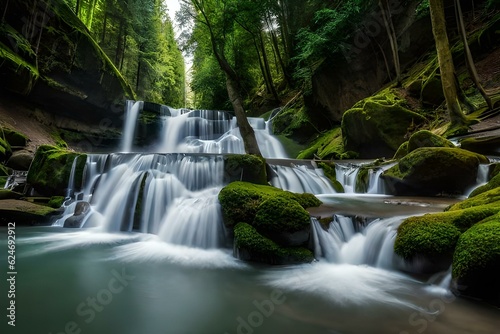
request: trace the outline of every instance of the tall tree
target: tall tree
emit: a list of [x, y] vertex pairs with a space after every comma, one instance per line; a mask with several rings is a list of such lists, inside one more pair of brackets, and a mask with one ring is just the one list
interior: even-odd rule
[[240, 131], [243, 140], [246, 153], [262, 156], [253, 129], [248, 121], [243, 105], [243, 101], [240, 90], [241, 86], [240, 79], [233, 66], [226, 56], [226, 36], [234, 30], [235, 12], [229, 9], [236, 4], [228, 0], [225, 1], [217, 0], [210, 1], [190, 0], [196, 11], [194, 15], [198, 22], [204, 25], [208, 32], [214, 57], [225, 75], [227, 92], [235, 113]]
[[388, 0], [379, 0], [379, 6], [381, 9], [382, 16], [388, 35], [392, 53], [394, 66], [396, 74], [396, 81], [400, 86], [401, 82], [401, 68], [399, 56], [397, 38], [390, 10], [390, 6]]
[[480, 81], [474, 61], [468, 44], [467, 37], [463, 15], [461, 7], [460, 0], [455, 0], [455, 5], [457, 21], [457, 24], [459, 28], [461, 38], [463, 43], [466, 62], [467, 68], [470, 76], [476, 86], [486, 102], [489, 109], [493, 109], [493, 104], [490, 98], [484, 89]]
[[451, 127], [460, 127], [468, 124], [468, 121], [461, 108], [458, 97], [454, 66], [446, 29], [446, 24], [443, 0], [430, 0], [429, 2], [433, 33], [435, 41], [442, 82], [443, 90], [451, 123]]

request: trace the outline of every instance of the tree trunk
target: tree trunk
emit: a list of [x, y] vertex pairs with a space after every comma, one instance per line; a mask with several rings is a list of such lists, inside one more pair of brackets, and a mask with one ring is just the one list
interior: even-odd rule
[[9, 0], [7, 0], [5, 6], [2, 17], [2, 22], [1, 20], [2, 24], [5, 20], [5, 18], [7, 11], [9, 3]]
[[81, 5], [81, 0], [76, 0], [75, 13], [76, 16], [79, 17]]
[[391, 47], [392, 52], [397, 84], [400, 85], [401, 83], [401, 69], [399, 56], [398, 49], [397, 38], [391, 16], [390, 11], [390, 7], [387, 0], [379, 0], [379, 5], [381, 9], [382, 15], [389, 39]]
[[118, 35], [116, 47], [115, 52], [115, 64], [120, 64], [120, 58], [122, 54], [123, 40], [123, 19], [121, 19], [118, 31]]
[[123, 71], [123, 67], [125, 55], [125, 52], [127, 44], [127, 32], [125, 27], [125, 31], [123, 37], [123, 45], [121, 57], [120, 62], [120, 66], [119, 68], [121, 73]]
[[467, 68], [470, 76], [474, 83], [486, 102], [490, 110], [494, 108], [491, 100], [485, 91], [481, 83], [480, 84], [480, 79], [468, 44], [467, 37], [461, 6], [459, 0], [455, 0], [455, 4], [457, 21], [462, 41], [463, 42]]
[[269, 63], [267, 55], [265, 48], [264, 40], [262, 35], [262, 31], [261, 30], [259, 37], [262, 53], [263, 61], [267, 79], [269, 81], [268, 84], [270, 89], [270, 93], [273, 95], [274, 99], [278, 102], [279, 98], [273, 83], [272, 75], [270, 70]]
[[443, 0], [429, 0], [433, 33], [435, 41], [441, 75], [441, 80], [452, 127], [459, 126], [467, 125], [467, 120], [461, 109], [458, 99], [457, 89], [454, 77], [454, 66], [446, 29], [446, 25]]
[[86, 21], [86, 25], [89, 31], [91, 30], [92, 26], [94, 13], [97, 1], [98, 0], [90, 0], [88, 9], [87, 14]]
[[254, 131], [247, 119], [245, 111], [243, 107], [242, 100], [239, 91], [239, 86], [237, 82], [233, 79], [229, 73], [225, 72], [226, 78], [226, 87], [228, 92], [229, 98], [233, 107], [237, 120], [241, 135], [243, 139], [245, 151], [246, 153], [256, 155], [262, 157], [255, 135]]

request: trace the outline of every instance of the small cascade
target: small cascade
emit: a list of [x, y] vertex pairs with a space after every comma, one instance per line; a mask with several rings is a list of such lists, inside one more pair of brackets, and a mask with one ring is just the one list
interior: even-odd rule
[[467, 197], [477, 188], [481, 186], [486, 184], [489, 180], [489, 177], [491, 164], [480, 164], [478, 167], [477, 175], [476, 180], [476, 184], [466, 191], [464, 195]]
[[68, 187], [66, 195], [67, 199], [68, 198], [72, 197], [74, 193], [75, 183], [75, 174], [77, 163], [78, 157], [79, 156], [75, 157], [73, 161], [69, 178]]
[[123, 135], [122, 137], [121, 150], [122, 152], [127, 153], [132, 150], [132, 146], [134, 139], [136, 125], [139, 115], [141, 109], [143, 105], [143, 101], [136, 101], [136, 102], [128, 100], [126, 107], [126, 116]]
[[318, 168], [313, 168], [303, 165], [298, 166], [292, 164], [292, 167], [276, 165], [270, 165], [276, 175], [271, 181], [272, 185], [281, 189], [299, 193], [303, 193], [306, 192], [316, 194], [327, 194], [336, 193], [330, 182], [325, 176], [322, 169]]
[[328, 262], [358, 265], [364, 264], [376, 267], [389, 269], [400, 268], [404, 266], [404, 261], [395, 255], [393, 250], [397, 229], [405, 217], [396, 217], [374, 220], [367, 225], [361, 224], [351, 217], [347, 217], [335, 215], [327, 230], [322, 226], [317, 219], [312, 218], [312, 225], [315, 250], [315, 256], [325, 258]]
[[355, 191], [356, 180], [359, 170], [359, 166], [350, 163], [346, 164], [337, 163], [335, 166], [336, 170], [336, 179], [343, 185], [345, 193], [354, 193]]
[[371, 194], [385, 194], [387, 193], [385, 185], [385, 183], [381, 178], [380, 176], [387, 170], [395, 165], [397, 163], [391, 163], [393, 164], [388, 164], [372, 169], [369, 170], [369, 177], [368, 188], [366, 193]]

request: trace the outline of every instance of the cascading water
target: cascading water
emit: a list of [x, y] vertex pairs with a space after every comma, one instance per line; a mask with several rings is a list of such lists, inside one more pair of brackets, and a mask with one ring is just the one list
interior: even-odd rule
[[332, 221], [326, 230], [316, 218], [311, 218], [316, 258], [325, 258], [328, 262], [358, 265], [362, 264], [387, 269], [403, 269], [405, 266], [404, 261], [395, 255], [393, 250], [397, 229], [405, 217], [395, 217], [383, 219], [375, 219], [366, 225], [358, 221], [352, 217], [347, 217], [339, 215], [334, 215]]
[[122, 138], [121, 151], [125, 153], [130, 152], [132, 148], [132, 144], [134, 139], [135, 129], [139, 113], [144, 103], [141, 101], [134, 102], [129, 100], [127, 103], [127, 110], [123, 134]]
[[313, 168], [303, 165], [292, 165], [292, 167], [276, 165], [270, 165], [275, 174], [271, 181], [272, 185], [285, 190], [299, 193], [328, 194], [336, 192], [324, 174], [322, 169], [318, 168]]

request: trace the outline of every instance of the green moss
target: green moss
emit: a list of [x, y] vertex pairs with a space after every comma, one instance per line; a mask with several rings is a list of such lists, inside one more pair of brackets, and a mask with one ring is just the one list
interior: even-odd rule
[[64, 150], [53, 146], [45, 145], [41, 145], [38, 149], [28, 174], [27, 182], [35, 188], [39, 192], [44, 195], [53, 196], [57, 195], [61, 196], [65, 196], [65, 189], [67, 188], [73, 162], [78, 157], [75, 174], [75, 185], [82, 185], [83, 170], [86, 162], [86, 155]]
[[312, 121], [307, 113], [307, 109], [303, 106], [300, 108], [286, 108], [273, 118], [272, 122], [273, 130], [274, 134], [280, 134], [299, 139], [306, 139], [318, 132]]
[[488, 159], [481, 155], [457, 148], [444, 148], [427, 147], [416, 149], [401, 159], [396, 165], [384, 172], [383, 176], [400, 194], [403, 187], [410, 188], [423, 194], [435, 194], [444, 192], [449, 193], [461, 193], [474, 184], [477, 176], [477, 170], [480, 163], [487, 163]]
[[64, 196], [52, 196], [49, 201], [48, 204], [48, 206], [55, 209], [59, 208], [63, 205], [65, 198]]
[[246, 154], [242, 155], [236, 154], [230, 154], [225, 156], [225, 163], [224, 168], [225, 172], [226, 182], [237, 181], [242, 181], [260, 184], [267, 184], [266, 162], [263, 158], [253, 155]]
[[10, 145], [7, 141], [0, 137], [0, 162], [6, 161], [11, 155], [12, 154], [12, 150]]
[[310, 215], [299, 203], [294, 200], [277, 196], [279, 197], [272, 197], [265, 200], [259, 205], [253, 224], [259, 231], [265, 234], [279, 232], [283, 232], [294, 233], [310, 226]]
[[494, 189], [498, 187], [500, 187], [500, 174], [497, 174], [486, 184], [475, 189], [474, 190], [469, 196], [469, 198], [471, 198], [483, 193]]
[[498, 220], [482, 224], [478, 224], [474, 226], [462, 235], [458, 241], [456, 249], [453, 257], [452, 274], [455, 279], [465, 279], [469, 281], [464, 283], [477, 284], [484, 284], [484, 281], [496, 281], [498, 285], [499, 274], [498, 269], [500, 265], [500, 222]]
[[55, 142], [57, 147], [62, 149], [66, 149], [68, 148], [68, 144], [62, 139], [60, 134], [57, 130], [56, 132], [52, 132], [51, 135], [52, 138]]
[[2, 127], [1, 129], [0, 127], [0, 137], [1, 137], [8, 142], [11, 146], [22, 147], [26, 146], [26, 145], [28, 141], [28, 137], [21, 133], [12, 129]]
[[408, 142], [408, 153], [422, 147], [450, 147], [452, 148], [456, 146], [448, 140], [444, 138], [434, 134], [427, 130], [422, 130], [413, 134], [410, 138]]
[[238, 223], [234, 229], [235, 241], [235, 247], [241, 259], [272, 264], [278, 264], [301, 263], [310, 262], [315, 258], [310, 250], [300, 247], [281, 247], [276, 243], [258, 233], [256, 229], [248, 224], [244, 223]]
[[500, 205], [500, 188], [497, 187], [487, 191], [481, 193], [469, 198], [450, 207], [449, 211], [464, 209], [472, 207], [488, 205], [489, 204], [496, 204]]
[[321, 201], [311, 194], [297, 194], [289, 192], [270, 186], [260, 185], [244, 182], [233, 182], [222, 189], [218, 197], [221, 204], [224, 218], [224, 222], [227, 227], [232, 227], [239, 222], [243, 222], [252, 224], [259, 207], [262, 202], [269, 198], [279, 197], [286, 198], [290, 200], [296, 201], [304, 208], [320, 206]]
[[345, 191], [342, 185], [336, 178], [336, 174], [335, 163], [321, 162], [318, 165], [323, 171], [325, 175], [329, 180], [333, 187], [337, 193], [344, 193]]
[[409, 153], [408, 148], [409, 143], [410, 142], [406, 141], [400, 145], [395, 154], [393, 157], [393, 159], [400, 159], [407, 155]]
[[428, 258], [440, 257], [442, 256], [451, 255], [454, 249], [460, 235], [459, 229], [455, 226], [449, 223], [437, 219], [427, 217], [430, 215], [426, 215], [421, 217], [411, 217], [406, 219], [399, 227], [394, 247], [395, 253], [407, 260], [411, 260], [421, 256]]
[[391, 161], [386, 161], [382, 159], [378, 159], [371, 163], [367, 164], [360, 167], [358, 173], [356, 177], [356, 181], [355, 192], [358, 193], [365, 193], [368, 191], [370, 171], [374, 171], [380, 168], [384, 165], [391, 163]]
[[334, 159], [349, 158], [343, 155], [345, 152], [342, 137], [342, 132], [340, 126], [325, 133], [315, 140], [310, 147], [305, 150], [301, 151], [297, 158], [300, 159], [312, 159], [316, 158], [323, 159]]
[[500, 146], [500, 136], [488, 136], [490, 137], [476, 138], [467, 138], [460, 141], [460, 146], [464, 149], [483, 154], [492, 155], [498, 155], [498, 149]]
[[9, 190], [0, 188], [0, 200], [13, 199], [20, 199], [22, 196], [22, 194]]
[[367, 157], [384, 155], [388, 153], [392, 156], [404, 141], [406, 136], [416, 125], [425, 121], [424, 117], [406, 108], [405, 103], [396, 93], [390, 90], [385, 90], [376, 95], [359, 102], [351, 109], [344, 113], [342, 121], [342, 131], [345, 149], [360, 152]]

